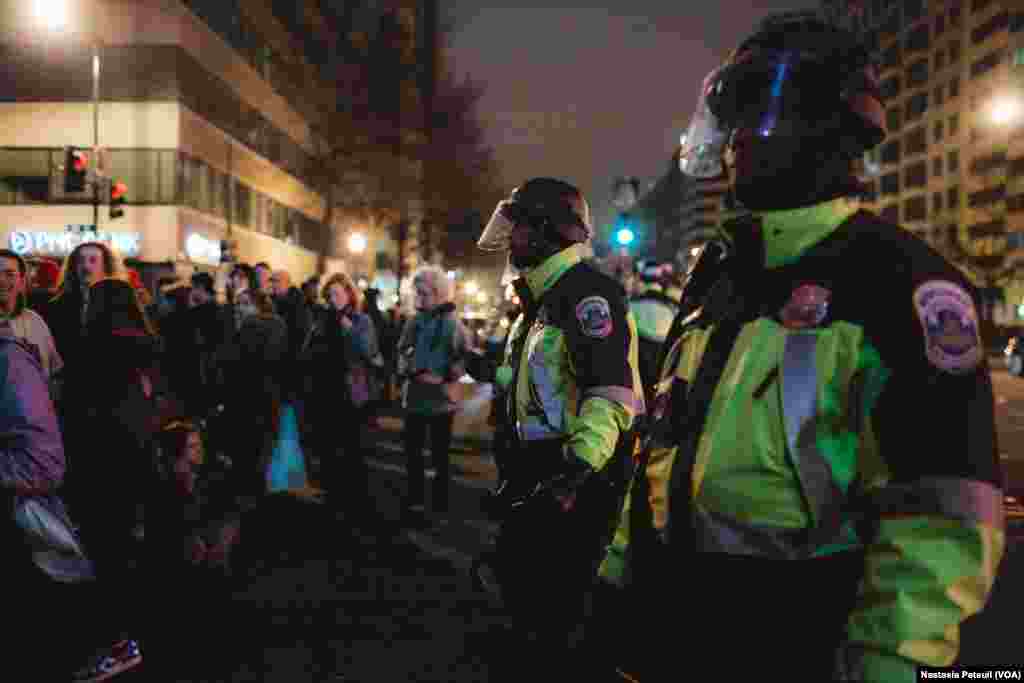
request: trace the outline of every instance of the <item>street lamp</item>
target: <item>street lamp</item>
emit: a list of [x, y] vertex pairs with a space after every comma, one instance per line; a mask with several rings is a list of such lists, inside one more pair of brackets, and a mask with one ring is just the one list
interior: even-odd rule
[[65, 28], [68, 22], [68, 8], [65, 0], [34, 0], [33, 4], [33, 8], [36, 20], [41, 24], [53, 31], [59, 31]]
[[470, 280], [465, 283], [464, 288], [466, 293], [471, 296], [475, 294], [478, 290], [478, 285], [475, 280]]
[[[99, 223], [100, 186], [99, 179], [99, 115], [100, 65], [99, 42], [98, 37], [94, 35], [91, 40], [92, 60], [93, 149], [93, 230], [99, 232]], [[68, 24], [69, 11], [67, 0], [33, 0], [33, 7], [36, 20], [50, 31], [56, 32], [63, 30]]]
[[485, 304], [488, 299], [487, 293], [483, 291], [479, 291], [476, 297], [478, 304]]
[[1016, 99], [1009, 97], [1003, 97], [993, 102], [990, 113], [991, 120], [998, 125], [1004, 125], [1013, 122], [1019, 118], [1020, 114], [1020, 104]]
[[361, 233], [358, 232], [351, 234], [348, 240], [348, 248], [352, 253], [359, 254], [365, 250], [367, 245], [367, 238]]

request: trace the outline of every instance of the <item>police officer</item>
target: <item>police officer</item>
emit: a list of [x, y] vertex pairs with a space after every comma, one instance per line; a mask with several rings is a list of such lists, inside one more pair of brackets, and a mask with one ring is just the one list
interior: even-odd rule
[[491, 373], [472, 362], [468, 371], [480, 380], [490, 374], [508, 390], [503, 420], [512, 440], [495, 506], [501, 517], [496, 568], [504, 600], [519, 634], [529, 633], [537, 649], [531, 653], [511, 647], [514, 659], [556, 681], [562, 673], [580, 675], [581, 658], [568, 657], [571, 630], [581, 621], [584, 596], [593, 583], [598, 562], [612, 530], [624, 485], [634, 443], [630, 427], [644, 406], [637, 364], [637, 333], [621, 287], [586, 261], [592, 230], [589, 208], [580, 191], [564, 181], [537, 177], [516, 188], [508, 199], [500, 202], [477, 244], [482, 250], [508, 250], [510, 266], [519, 276], [514, 283], [524, 311], [511, 326], [503, 364]]
[[[651, 589], [633, 596], [644, 604], [633, 629], [641, 630], [645, 663], [631, 669], [642, 682], [676, 679], [693, 662], [731, 672], [782, 672], [794, 680], [849, 680], [892, 683], [916, 680], [915, 665], [948, 666], [958, 657], [958, 625], [984, 607], [1004, 549], [1004, 522], [991, 381], [979, 332], [978, 293], [960, 272], [916, 236], [861, 209], [846, 197], [859, 191], [851, 162], [884, 138], [883, 110], [870, 58], [854, 36], [807, 14], [768, 20], [705, 80], [681, 157], [682, 170], [696, 176], [721, 173], [723, 148], [730, 147], [736, 196], [750, 214], [725, 224], [726, 257], [704, 266], [699, 288], [684, 292], [684, 322], [666, 357], [650, 416], [654, 424], [641, 452], [646, 474], [636, 479], [600, 575], [616, 584]], [[660, 622], [686, 627], [642, 627]]]
[[666, 285], [671, 268], [671, 264], [654, 261], [640, 261], [637, 265], [637, 274], [639, 282], [629, 299], [629, 309], [636, 319], [639, 339], [639, 360], [641, 376], [645, 391], [649, 391], [658, 378], [659, 362], [663, 345], [667, 337], [679, 308], [678, 303], [667, 294]]

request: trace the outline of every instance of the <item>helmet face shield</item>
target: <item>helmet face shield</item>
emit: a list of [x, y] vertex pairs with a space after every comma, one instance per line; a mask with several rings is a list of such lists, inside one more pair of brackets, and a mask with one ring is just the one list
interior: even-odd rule
[[509, 200], [502, 200], [497, 206], [486, 226], [485, 226], [477, 243], [478, 248], [485, 251], [506, 251], [510, 249], [511, 243], [511, 236], [517, 222], [512, 216], [516, 215], [513, 202]]
[[837, 81], [836, 74], [812, 54], [796, 51], [758, 50], [744, 52], [729, 64], [713, 71], [703, 83], [696, 111], [681, 151], [680, 166], [683, 172], [696, 177], [715, 177], [723, 171], [721, 156], [733, 132], [741, 129], [748, 130], [760, 137], [782, 136], [807, 133], [832, 120], [842, 105], [840, 94], [843, 83]]

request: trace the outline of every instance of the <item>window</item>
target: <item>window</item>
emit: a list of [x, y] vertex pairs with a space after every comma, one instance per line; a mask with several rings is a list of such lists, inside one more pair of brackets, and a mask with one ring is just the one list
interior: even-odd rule
[[950, 80], [949, 85], [948, 97], [951, 99], [958, 97], [959, 93], [959, 77], [955, 77]]
[[926, 127], [922, 125], [907, 134], [904, 145], [904, 153], [906, 157], [924, 152], [926, 148]]
[[944, 68], [945, 67], [946, 55], [945, 50], [939, 50], [935, 55], [935, 62], [934, 66], [936, 72]]
[[903, 180], [904, 189], [915, 187], [920, 187], [924, 186], [927, 180], [927, 165], [925, 161], [921, 161], [905, 168]]
[[927, 82], [928, 76], [928, 63], [927, 59], [922, 59], [912, 64], [906, 71], [907, 87], [913, 87], [918, 86]]
[[[923, 23], [908, 33], [906, 40], [906, 46], [905, 51], [908, 53], [928, 49], [929, 45], [929, 27], [928, 23]], [[907, 19], [908, 23], [911, 19]]]
[[933, 141], [938, 142], [943, 139], [944, 127], [944, 122], [941, 120], [939, 120], [934, 123], [933, 130]]
[[941, 177], [943, 174], [944, 164], [943, 157], [939, 156], [932, 159], [932, 177]]
[[953, 186], [948, 188], [946, 193], [947, 197], [947, 208], [952, 209], [958, 208], [960, 204], [959, 190], [958, 186]]
[[1000, 30], [1005, 29], [1009, 26], [1009, 15], [1005, 10], [996, 14], [984, 23], [973, 30], [971, 36], [971, 40], [973, 44], [977, 44], [983, 41], [996, 32]]
[[895, 75], [886, 79], [880, 84], [880, 93], [884, 101], [899, 95], [901, 91], [901, 79], [899, 75]]
[[921, 92], [906, 100], [904, 118], [905, 122], [909, 122], [917, 119], [921, 117], [927, 108], [928, 92]]
[[959, 157], [958, 150], [953, 150], [947, 153], [947, 171], [951, 173], [959, 171]]
[[945, 28], [945, 16], [940, 14], [936, 17], [935, 22], [935, 27], [934, 32], [935, 36], [939, 36], [944, 32]]
[[1020, 232], [1011, 232], [1006, 234], [1006, 244], [1009, 249], [1019, 249], [1024, 248], [1024, 233]]
[[950, 136], [955, 136], [958, 132], [959, 115], [956, 113], [950, 116], [949, 121], [948, 132]]
[[110, 176], [125, 183], [129, 189], [125, 200], [133, 204], [173, 204], [177, 202], [176, 171], [176, 153], [172, 150], [120, 149], [110, 149], [107, 154], [108, 172]]
[[933, 104], [937, 106], [941, 105], [944, 100], [944, 90], [945, 86], [943, 84], [939, 84], [935, 89], [933, 93]]
[[990, 206], [1004, 199], [1005, 195], [1005, 185], [1000, 185], [973, 192], [968, 195], [968, 206], [972, 208], [977, 208]]
[[1015, 213], [1024, 210], [1024, 194], [1017, 194], [1006, 199], [1007, 212]]
[[891, 223], [899, 223], [899, 208], [898, 204], [894, 204], [884, 207], [880, 213], [882, 219]]
[[1020, 158], [1017, 158], [1010, 161], [1008, 172], [1009, 178], [1018, 177], [1024, 174], [1024, 157]]
[[905, 0], [904, 5], [904, 16], [907, 21], [912, 21], [920, 17], [924, 10], [924, 0]]
[[892, 107], [887, 112], [887, 121], [886, 119], [887, 130], [891, 133], [900, 129], [901, 125], [901, 116], [902, 112], [900, 107]]
[[932, 209], [933, 213], [938, 213], [942, 211], [943, 207], [943, 192], [935, 192], [932, 197]]
[[1024, 66], [1024, 48], [1019, 47], [1014, 50], [1013, 57], [1013, 66]]
[[[63, 175], [57, 171], [56, 166], [64, 163], [63, 153], [59, 150], [15, 148], [0, 149], [0, 204], [30, 204], [43, 203], [50, 200], [51, 171], [55, 182], [59, 182], [61, 191], [63, 190]], [[86, 193], [74, 194], [74, 201], [83, 201], [80, 197], [91, 196], [91, 191], [87, 186]]]
[[247, 227], [251, 226], [254, 214], [254, 192], [246, 185], [236, 180], [234, 183], [233, 222], [238, 225]]
[[892, 172], [881, 177], [881, 194], [885, 195], [888, 194], [899, 194], [899, 176], [898, 172]]
[[1010, 23], [1009, 28], [1010, 32], [1015, 33], [1024, 30], [1024, 13], [1020, 12], [1012, 12], [1010, 18]]
[[968, 234], [971, 239], [982, 239], [990, 237], [999, 237], [1005, 234], [1005, 219], [997, 219], [972, 225], [968, 227]]
[[980, 12], [991, 4], [992, 0], [972, 0], [971, 11], [974, 12]]
[[1005, 151], [998, 151], [988, 155], [974, 158], [970, 166], [971, 173], [984, 174], [1000, 169], [1005, 165], [1007, 156]]
[[1002, 50], [995, 50], [981, 59], [976, 61], [971, 65], [970, 72], [971, 77], [974, 78], [984, 74], [996, 67], [1002, 59]]
[[960, 3], [959, 2], [949, 7], [949, 23], [951, 27], [956, 27], [960, 25], [961, 13], [962, 12]]
[[960, 57], [960, 45], [959, 41], [954, 41], [949, 42], [949, 59], [950, 63], [956, 62]]
[[899, 66], [901, 59], [901, 52], [899, 42], [895, 42], [886, 49], [881, 58], [881, 68], [885, 69]]
[[925, 219], [927, 215], [927, 195], [919, 195], [905, 201], [903, 207], [904, 221], [920, 221]]
[[881, 163], [899, 163], [900, 159], [900, 140], [897, 138], [885, 144], [882, 149], [881, 156]]

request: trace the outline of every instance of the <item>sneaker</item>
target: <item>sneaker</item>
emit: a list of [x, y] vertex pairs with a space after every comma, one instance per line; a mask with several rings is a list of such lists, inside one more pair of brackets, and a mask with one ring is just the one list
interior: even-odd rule
[[77, 683], [99, 683], [131, 669], [142, 663], [142, 656], [137, 640], [122, 640], [109, 648], [97, 654], [89, 664], [75, 673], [73, 680]]

